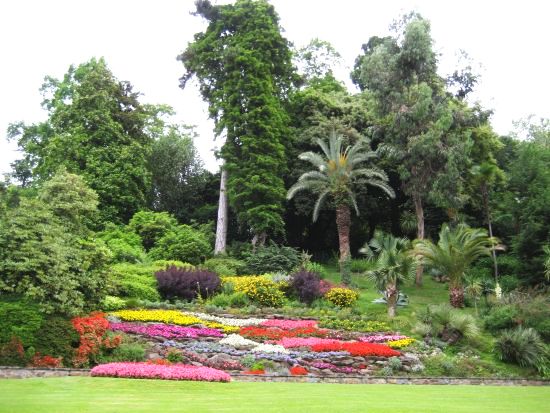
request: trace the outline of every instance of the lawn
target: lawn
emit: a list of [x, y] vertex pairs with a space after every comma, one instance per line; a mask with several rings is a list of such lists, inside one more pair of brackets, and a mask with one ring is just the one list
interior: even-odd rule
[[104, 413], [145, 412], [253, 412], [268, 413], [283, 412], [318, 413], [359, 412], [396, 413], [421, 412], [425, 413], [438, 412], [452, 413], [456, 412], [529, 413], [548, 412], [548, 401], [550, 397], [550, 387], [438, 386], [374, 385], [355, 385], [292, 383], [210, 383], [75, 377], [62, 378], [9, 380], [0, 380], [0, 413], [23, 413], [71, 413], [100, 412]]

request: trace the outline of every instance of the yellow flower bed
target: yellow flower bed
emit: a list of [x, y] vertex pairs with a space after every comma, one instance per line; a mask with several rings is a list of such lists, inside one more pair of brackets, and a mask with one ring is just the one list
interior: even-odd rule
[[251, 275], [252, 276], [230, 277], [222, 277], [222, 284], [232, 284], [235, 291], [244, 293], [252, 300], [263, 306], [280, 307], [284, 301], [284, 293], [279, 289], [279, 285], [273, 281], [261, 276], [257, 276]]
[[386, 344], [390, 347], [396, 349], [402, 348], [408, 346], [414, 342], [416, 340], [412, 338], [406, 338], [404, 339], [392, 341], [388, 341]]
[[346, 288], [332, 288], [325, 294], [325, 298], [332, 303], [337, 306], [342, 307], [350, 307], [356, 302], [360, 295], [356, 291]]
[[238, 331], [237, 327], [230, 326], [221, 324], [216, 322], [206, 321], [194, 316], [186, 314], [176, 310], [121, 310], [111, 313], [112, 315], [126, 321], [151, 322], [161, 322], [167, 324], [172, 324], [185, 326], [197, 324], [201, 324], [207, 327], [220, 329], [227, 333], [230, 333]]

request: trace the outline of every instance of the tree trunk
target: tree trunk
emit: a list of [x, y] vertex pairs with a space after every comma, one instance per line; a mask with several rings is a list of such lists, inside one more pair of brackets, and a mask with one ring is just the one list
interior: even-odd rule
[[216, 255], [225, 253], [226, 249], [228, 218], [228, 211], [227, 194], [226, 190], [228, 175], [222, 164], [219, 199], [217, 220], [215, 245], [214, 254]]
[[[489, 204], [489, 197], [488, 188], [486, 182], [483, 182], [481, 186], [481, 190], [485, 212], [489, 233], [489, 235], [492, 239], [493, 235], [491, 216]], [[498, 265], [496, 256], [496, 252], [494, 247], [491, 249], [494, 269], [495, 282], [498, 283]]]
[[339, 261], [342, 280], [343, 284], [348, 285], [350, 284], [351, 280], [349, 264], [350, 256], [350, 243], [349, 236], [351, 223], [350, 206], [343, 204], [345, 205], [338, 205], [336, 209], [336, 223], [338, 232], [340, 257]]
[[[412, 197], [414, 202], [417, 224], [417, 239], [423, 240], [425, 236], [424, 218], [424, 214], [422, 200], [420, 194], [414, 193]], [[422, 264], [418, 264], [416, 271], [416, 279], [415, 281], [417, 286], [422, 286], [422, 281], [423, 273], [424, 269]]]
[[386, 295], [387, 305], [388, 317], [392, 318], [395, 317], [396, 313], [396, 308], [398, 297], [399, 292], [394, 284], [389, 284], [386, 288]]
[[463, 308], [464, 306], [464, 289], [462, 285], [454, 285], [450, 284], [449, 287], [449, 293], [450, 293], [449, 297], [451, 306], [455, 308]]
[[260, 247], [264, 246], [267, 238], [267, 234], [264, 232], [262, 232], [258, 234], [254, 234], [254, 235], [251, 242], [253, 248], [253, 252], [255, 252], [257, 247], [260, 246]]

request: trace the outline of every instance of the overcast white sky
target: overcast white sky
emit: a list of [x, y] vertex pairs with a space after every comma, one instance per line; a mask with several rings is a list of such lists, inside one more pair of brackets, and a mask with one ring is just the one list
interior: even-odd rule
[[[46, 74], [61, 78], [71, 64], [79, 64], [93, 57], [103, 56], [118, 79], [130, 81], [142, 95], [142, 102], [171, 104], [177, 112], [175, 120], [197, 126], [199, 137], [195, 142], [208, 169], [217, 169], [211, 150], [218, 144], [213, 141], [212, 125], [207, 119], [206, 104], [202, 102], [194, 86], [182, 91], [177, 85], [184, 68], [175, 58], [184, 49], [195, 33], [205, 28], [205, 21], [188, 13], [194, 9], [193, 0], [8, 0], [0, 2], [0, 54], [4, 63], [0, 66], [0, 173], [8, 172], [10, 164], [17, 156], [14, 145], [6, 142], [6, 129], [9, 123], [21, 120], [30, 123], [43, 120], [46, 114], [40, 107], [41, 97], [38, 90]], [[363, 44], [373, 35], [385, 35], [392, 20], [405, 12], [415, 10], [431, 20], [436, 49], [441, 53], [441, 67], [451, 71], [457, 50], [464, 49], [482, 68], [483, 79], [474, 97], [486, 107], [494, 109], [493, 124], [497, 132], [504, 134], [512, 130], [512, 121], [533, 114], [540, 117], [550, 117], [550, 91], [548, 42], [550, 38], [550, 2], [526, 0], [520, 1], [471, 1], [390, 0], [378, 2], [355, 0], [271, 0], [280, 16], [286, 37], [298, 46], [305, 45], [314, 36], [331, 42], [342, 55], [347, 66], [351, 67]]]

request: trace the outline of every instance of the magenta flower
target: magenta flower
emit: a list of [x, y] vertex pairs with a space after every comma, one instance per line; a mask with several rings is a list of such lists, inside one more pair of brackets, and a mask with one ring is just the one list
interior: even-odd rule
[[266, 327], [274, 327], [279, 328], [283, 330], [290, 330], [298, 328], [302, 328], [317, 327], [317, 322], [314, 320], [286, 320], [270, 319], [261, 323], [260, 325]]
[[154, 379], [175, 380], [208, 381], [225, 382], [229, 382], [231, 379], [230, 375], [220, 370], [207, 367], [200, 367], [189, 365], [180, 364], [166, 365], [151, 364], [142, 362], [123, 362], [121, 363], [109, 363], [96, 366], [91, 371], [92, 376], [114, 377], [125, 378], [137, 378]]
[[399, 335], [372, 335], [368, 336], [358, 337], [358, 341], [362, 342], [371, 343], [384, 343], [390, 341], [395, 341], [404, 339], [408, 338], [407, 336]]
[[151, 337], [161, 337], [169, 339], [196, 338], [200, 336], [219, 337], [223, 337], [222, 333], [216, 329], [208, 328], [182, 327], [183, 326], [160, 324], [147, 324], [143, 325], [132, 323], [110, 323], [110, 329], [114, 331], [119, 331], [136, 334], [139, 334]]
[[280, 340], [276, 342], [286, 348], [303, 347], [310, 347], [314, 345], [321, 344], [326, 344], [333, 345], [331, 344], [343, 343], [339, 340], [330, 339], [326, 339], [314, 337], [302, 338], [298, 337], [292, 338], [285, 337]]

